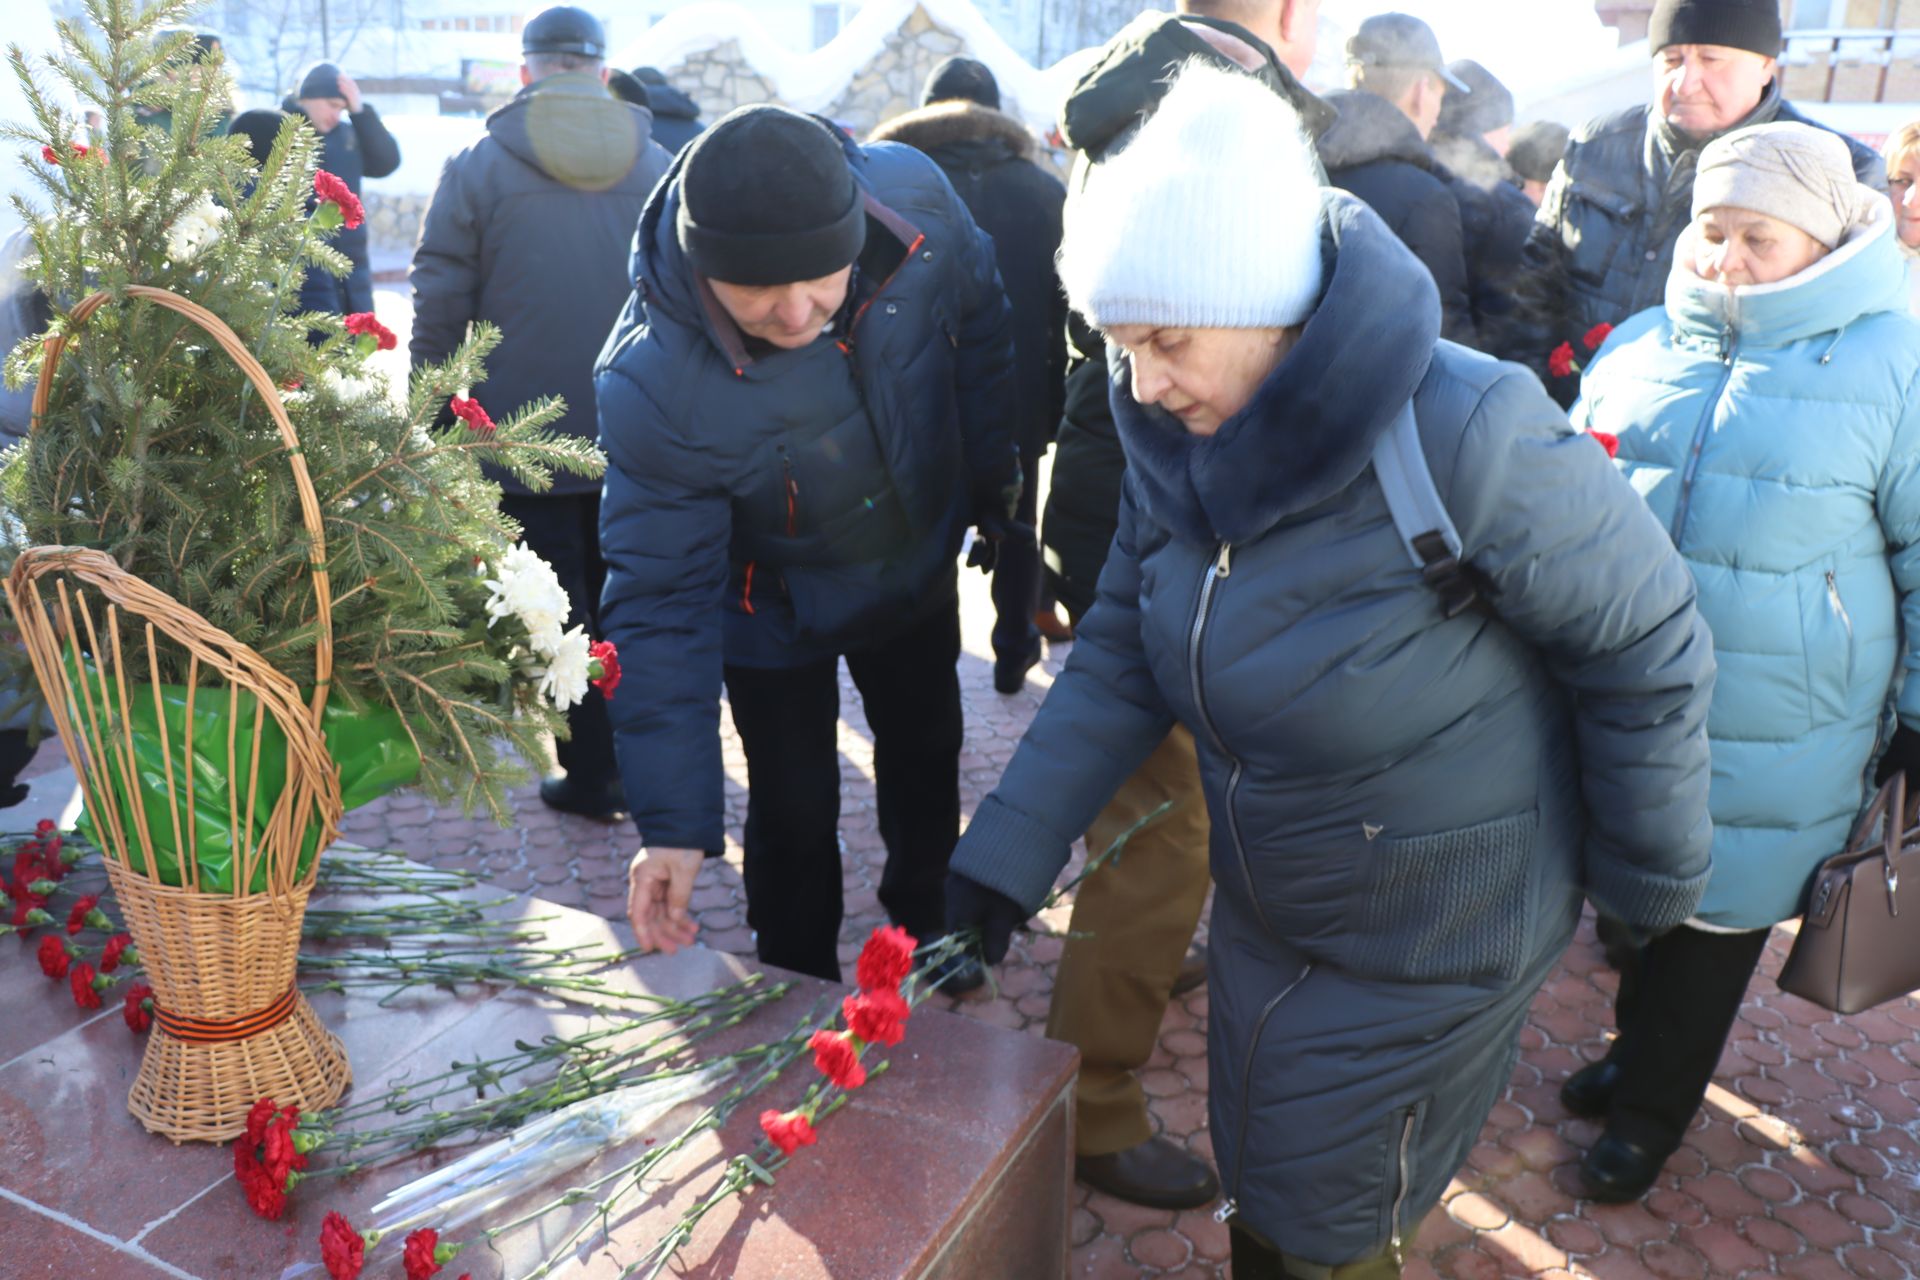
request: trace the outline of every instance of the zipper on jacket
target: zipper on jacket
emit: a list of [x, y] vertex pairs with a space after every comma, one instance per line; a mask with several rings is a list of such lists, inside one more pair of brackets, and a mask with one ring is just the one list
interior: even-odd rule
[[1731, 322], [1723, 329], [1720, 354], [1722, 372], [1714, 390], [1702, 409], [1682, 476], [1680, 493], [1677, 500], [1670, 538], [1677, 549], [1680, 545], [1690, 506], [1691, 495], [1713, 414], [1730, 381], [1737, 341]]
[[1408, 1194], [1410, 1181], [1410, 1155], [1417, 1108], [1409, 1108], [1402, 1127], [1397, 1154], [1398, 1184], [1390, 1214], [1390, 1249], [1397, 1267], [1404, 1268], [1404, 1250], [1401, 1226], [1401, 1217]]
[[1268, 1001], [1257, 1018], [1243, 1061], [1242, 1091], [1239, 1130], [1237, 1137], [1236, 1160], [1233, 1188], [1213, 1217], [1217, 1223], [1226, 1224], [1237, 1214], [1239, 1197], [1244, 1175], [1246, 1133], [1248, 1129], [1252, 1078], [1257, 1051], [1266, 1023], [1279, 1004], [1293, 992], [1312, 973], [1313, 965], [1309, 961], [1299, 974]]
[[1831, 606], [1842, 622], [1850, 647], [1854, 638], [1854, 630], [1850, 615], [1838, 590], [1835, 570], [1830, 569], [1825, 572], [1826, 587]]
[[785, 532], [788, 537], [795, 536], [797, 525], [797, 504], [798, 492], [797, 483], [793, 477], [791, 458], [783, 456], [783, 472], [786, 508]]
[[1222, 542], [1215, 560], [1203, 578], [1189, 642], [1189, 665], [1192, 697], [1203, 725], [1215, 746], [1231, 765], [1223, 800], [1230, 840], [1245, 881], [1248, 902], [1263, 932], [1271, 934], [1272, 930], [1256, 893], [1250, 866], [1241, 837], [1235, 806], [1236, 793], [1244, 771], [1242, 763], [1228, 750], [1207, 709], [1201, 674], [1201, 657], [1204, 637], [1217, 584], [1230, 575], [1231, 545]]

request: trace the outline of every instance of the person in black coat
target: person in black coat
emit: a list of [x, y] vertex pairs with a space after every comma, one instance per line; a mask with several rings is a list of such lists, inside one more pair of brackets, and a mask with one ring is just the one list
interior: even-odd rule
[[[301, 112], [323, 138], [320, 168], [341, 179], [356, 196], [362, 195], [363, 179], [387, 177], [400, 167], [399, 146], [372, 106], [364, 102], [356, 82], [332, 63], [320, 61], [304, 71], [298, 89], [282, 103], [283, 110]], [[330, 305], [320, 306], [329, 291], [315, 276], [333, 280], [327, 273], [310, 271], [303, 298], [312, 310], [324, 309], [346, 314], [374, 311], [369, 255], [369, 233], [365, 225], [351, 229], [343, 227], [334, 233], [333, 245], [353, 263], [349, 275], [337, 281], [338, 290]]]
[[[763, 962], [837, 981], [843, 912], [837, 741], [841, 658], [861, 694], [872, 736], [877, 827], [888, 852], [877, 893], [891, 920], [922, 940], [942, 932], [944, 871], [960, 826], [959, 765], [963, 737], [956, 558], [968, 526], [1002, 540], [1021, 485], [1011, 438], [1012, 325], [989, 242], [932, 160], [899, 143], [858, 144], [827, 121], [766, 104], [733, 110], [683, 152], [647, 201], [634, 238], [631, 296], [598, 360], [594, 394], [607, 458], [600, 537], [608, 568], [600, 615], [627, 673], [611, 712], [626, 797], [645, 847], [631, 865], [629, 911], [640, 946], [672, 951], [696, 936], [687, 905], [703, 858], [726, 844], [720, 721], [723, 692], [747, 760], [748, 794], [743, 843], [748, 922]], [[984, 983], [978, 964], [943, 989]]]
[[669, 82], [661, 71], [651, 66], [635, 68], [631, 75], [645, 87], [654, 116], [653, 137], [668, 153], [676, 155], [704, 131], [705, 125], [700, 122], [698, 105], [685, 93]]
[[1461, 210], [1446, 172], [1427, 142], [1437, 123], [1446, 90], [1466, 88], [1443, 63], [1437, 41], [1428, 25], [1408, 15], [1391, 13], [1367, 19], [1346, 44], [1349, 90], [1325, 95], [1338, 117], [1318, 139], [1319, 156], [1331, 184], [1364, 200], [1427, 267], [1440, 293], [1443, 315], [1443, 337], [1468, 345], [1476, 344]]
[[[1001, 111], [998, 86], [986, 65], [957, 55], [934, 68], [923, 91], [921, 108], [881, 125], [872, 140], [900, 142], [920, 150], [939, 165], [981, 228], [993, 238], [996, 261], [1013, 313], [1016, 416], [1011, 428], [1026, 478], [1015, 521], [1031, 529], [1037, 518], [1037, 469], [1060, 420], [1064, 398], [1066, 306], [1053, 264], [1060, 245], [1065, 186], [1036, 163], [1033, 137], [1019, 121]], [[1037, 540], [1003, 545], [993, 573], [995, 686], [1000, 693], [1016, 693], [1041, 652], [1034, 617], [1041, 607], [1041, 567]]]
[[[583, 9], [556, 5], [523, 27], [522, 91], [488, 117], [486, 135], [448, 160], [426, 214], [411, 270], [415, 307], [409, 354], [415, 369], [445, 361], [479, 321], [499, 327], [502, 342], [489, 358], [487, 379], [475, 392], [494, 416], [503, 418], [550, 394], [563, 398], [567, 411], [550, 429], [591, 440], [598, 434], [592, 363], [628, 296], [627, 259], [640, 212], [671, 159], [649, 136], [651, 114], [610, 94], [602, 25]], [[487, 475], [502, 487], [501, 510], [521, 525], [527, 545], [553, 566], [572, 603], [568, 621], [601, 638], [598, 603], [607, 570], [598, 542], [601, 483], [597, 478], [561, 474], [538, 494], [503, 469], [488, 465]], [[542, 780], [539, 795], [549, 807], [608, 822], [626, 814], [605, 698], [592, 690], [568, 712], [569, 738], [555, 744], [562, 775]]]
[[1450, 88], [1443, 101], [1439, 122], [1429, 140], [1433, 153], [1450, 174], [1450, 185], [1460, 210], [1472, 316], [1483, 350], [1513, 309], [1512, 288], [1535, 209], [1503, 155], [1514, 121], [1513, 96], [1497, 78], [1472, 59], [1450, 63], [1449, 72], [1471, 88], [1469, 93]]

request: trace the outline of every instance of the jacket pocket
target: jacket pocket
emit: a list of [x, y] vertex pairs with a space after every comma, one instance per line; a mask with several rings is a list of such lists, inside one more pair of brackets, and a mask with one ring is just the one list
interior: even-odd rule
[[1836, 571], [1830, 568], [1802, 572], [1795, 577], [1799, 588], [1803, 654], [1810, 728], [1842, 721], [1848, 713], [1847, 696], [1852, 682], [1856, 646], [1853, 621]]
[[1569, 184], [1564, 225], [1577, 233], [1568, 245], [1568, 270], [1586, 283], [1597, 284], [1606, 279], [1622, 249], [1632, 238], [1630, 229], [1635, 226], [1642, 209], [1640, 201], [1600, 185], [1576, 179]]
[[1510, 979], [1522, 970], [1531, 923], [1533, 846], [1539, 820], [1537, 809], [1450, 831], [1376, 842], [1366, 847], [1371, 861], [1362, 885], [1350, 965], [1358, 975], [1393, 980], [1445, 982], [1487, 977]]

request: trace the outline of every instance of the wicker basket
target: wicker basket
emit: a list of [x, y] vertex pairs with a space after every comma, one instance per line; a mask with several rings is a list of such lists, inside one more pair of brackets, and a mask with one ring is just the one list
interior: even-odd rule
[[[299, 495], [316, 601], [316, 686], [310, 700], [261, 656], [95, 550], [40, 546], [20, 555], [3, 587], [60, 737], [79, 779], [105, 855], [110, 879], [155, 993], [155, 1025], [129, 1098], [129, 1109], [147, 1129], [175, 1140], [225, 1141], [242, 1133], [251, 1104], [263, 1096], [310, 1110], [332, 1105], [351, 1081], [345, 1053], [294, 986], [304, 909], [318, 869], [318, 853], [300, 870], [302, 844], [317, 832], [320, 853], [335, 839], [341, 812], [338, 777], [320, 727], [332, 665], [331, 600], [319, 506], [295, 432], [269, 376], [226, 325], [206, 309], [163, 289], [133, 285], [123, 293], [175, 311], [204, 329], [247, 375], [283, 436]], [[284, 784], [276, 797], [260, 795], [260, 734], [225, 734], [233, 855], [230, 892], [200, 885], [192, 771], [175, 779], [158, 684], [129, 677], [123, 654], [144, 652], [146, 672], [157, 672], [163, 652], [186, 668], [185, 750], [191, 759], [194, 696], [227, 702], [236, 723], [242, 693], [257, 701], [256, 725], [270, 719], [285, 738]], [[151, 812], [137, 783], [131, 710], [139, 699], [152, 700], [166, 767], [167, 812]], [[63, 346], [91, 314], [115, 296], [102, 291], [74, 307], [66, 334], [47, 340], [34, 401], [35, 426], [45, 413]], [[153, 834], [169, 823], [183, 884], [160, 882]]]

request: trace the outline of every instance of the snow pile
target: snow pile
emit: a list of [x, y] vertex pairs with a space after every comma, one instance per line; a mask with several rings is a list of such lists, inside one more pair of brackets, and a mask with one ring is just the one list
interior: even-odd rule
[[819, 112], [828, 107], [883, 50], [886, 41], [922, 7], [934, 23], [963, 40], [969, 55], [988, 65], [999, 83], [1005, 108], [1042, 132], [1053, 127], [1056, 108], [1085, 57], [1076, 54], [1047, 70], [1034, 69], [995, 29], [969, 0], [870, 0], [830, 43], [809, 53], [795, 53], [774, 37], [751, 11], [738, 4], [718, 0], [679, 8], [609, 60], [616, 66], [652, 65], [668, 70], [692, 55], [737, 40], [746, 61], [771, 84], [782, 99], [796, 109]]

